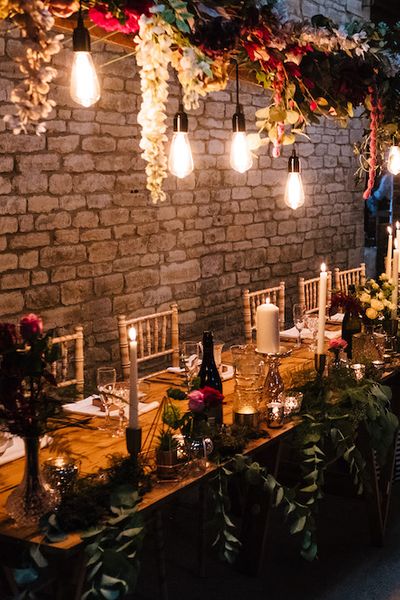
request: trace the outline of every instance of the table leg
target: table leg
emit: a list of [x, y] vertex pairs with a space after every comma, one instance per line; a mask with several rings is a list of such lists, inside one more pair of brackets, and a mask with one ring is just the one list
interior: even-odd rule
[[207, 543], [206, 528], [206, 519], [207, 497], [207, 483], [202, 483], [199, 488], [199, 509], [198, 532], [199, 536], [198, 543], [198, 563], [199, 569], [198, 573], [200, 577], [204, 578], [206, 574], [206, 547]]
[[[265, 491], [258, 486], [249, 485], [247, 492], [242, 523], [241, 534], [242, 547], [238, 558], [237, 565], [238, 570], [246, 574], [256, 576], [260, 573], [263, 565], [267, 547], [269, 523], [272, 506], [272, 497], [270, 493]], [[278, 473], [282, 447], [279, 441], [269, 451], [274, 452], [272, 473], [275, 477]]]
[[155, 535], [157, 552], [158, 564], [158, 569], [160, 593], [162, 600], [168, 600], [168, 591], [166, 573], [165, 551], [165, 547], [163, 530], [162, 517], [161, 512], [157, 510], [155, 513]]

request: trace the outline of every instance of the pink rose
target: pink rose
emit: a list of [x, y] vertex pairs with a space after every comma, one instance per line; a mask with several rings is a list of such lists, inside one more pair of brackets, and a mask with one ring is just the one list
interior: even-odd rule
[[21, 335], [24, 341], [30, 341], [35, 338], [42, 334], [43, 330], [43, 326], [42, 319], [38, 316], [32, 313], [23, 317], [20, 321], [20, 329]]
[[329, 344], [329, 350], [344, 350], [346, 349], [348, 345], [346, 341], [345, 340], [341, 338], [336, 338], [338, 339], [332, 339]]
[[194, 390], [188, 394], [189, 404], [189, 409], [194, 412], [198, 413], [203, 411], [205, 407], [204, 400], [204, 396], [202, 392], [198, 390]]

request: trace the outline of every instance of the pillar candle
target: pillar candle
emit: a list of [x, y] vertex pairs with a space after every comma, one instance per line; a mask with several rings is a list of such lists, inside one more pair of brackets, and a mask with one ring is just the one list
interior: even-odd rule
[[394, 242], [393, 261], [393, 282], [394, 288], [392, 294], [392, 303], [396, 305], [392, 312], [392, 320], [397, 318], [398, 294], [399, 269], [399, 247], [398, 245], [397, 234]]
[[[396, 221], [396, 232], [397, 248], [400, 252], [400, 222], [398, 221]], [[399, 265], [398, 270], [400, 273], [400, 261], [399, 259]]]
[[393, 238], [392, 233], [392, 229], [389, 225], [387, 229], [388, 233], [388, 244], [387, 248], [386, 267], [386, 273], [389, 279], [391, 278], [391, 270], [392, 252]]
[[325, 328], [326, 313], [327, 291], [327, 278], [326, 265], [322, 262], [321, 267], [319, 286], [319, 304], [318, 323], [317, 346], [317, 354], [324, 354]]
[[256, 318], [256, 334], [257, 351], [264, 353], [278, 353], [280, 345], [279, 324], [279, 310], [277, 306], [271, 303], [268, 297], [265, 304], [261, 304], [257, 307]]
[[136, 331], [134, 327], [129, 328], [130, 348], [130, 383], [129, 406], [129, 428], [135, 429], [139, 429], [138, 412], [138, 376], [137, 353]]

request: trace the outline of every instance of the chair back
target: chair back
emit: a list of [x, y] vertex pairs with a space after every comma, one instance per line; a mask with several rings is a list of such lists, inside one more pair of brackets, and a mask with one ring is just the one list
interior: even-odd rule
[[138, 364], [154, 359], [170, 355], [172, 356], [172, 367], [179, 367], [179, 341], [178, 308], [177, 304], [172, 304], [170, 310], [151, 314], [142, 317], [128, 318], [124, 315], [118, 315], [118, 328], [122, 371], [124, 380], [129, 379], [130, 365], [129, 346], [128, 331], [131, 326], [135, 327], [137, 335], [138, 351]]
[[348, 293], [349, 284], [356, 286], [365, 284], [366, 276], [366, 268], [365, 263], [361, 263], [359, 267], [354, 268], [340, 271], [338, 267], [334, 269], [334, 284], [335, 290], [340, 291], [346, 294]]
[[[319, 282], [320, 278], [318, 277], [307, 279], [300, 277], [299, 280], [299, 290], [298, 288], [299, 303], [304, 305], [308, 313], [317, 312], [319, 308], [318, 304], [319, 298]], [[328, 271], [327, 276], [327, 306], [329, 306], [331, 301], [332, 287], [332, 275], [331, 271]]]
[[[51, 371], [57, 381], [58, 387], [65, 387], [71, 385], [76, 385], [79, 397], [83, 399], [84, 383], [84, 347], [83, 326], [75, 326], [73, 334], [64, 335], [52, 338], [53, 344], [58, 344], [60, 347], [60, 359], [52, 363], [51, 367]], [[71, 364], [73, 367], [73, 373], [71, 373]]]
[[258, 305], [265, 303], [268, 297], [272, 303], [278, 306], [279, 310], [279, 322], [280, 330], [284, 330], [285, 312], [285, 282], [281, 281], [279, 285], [277, 286], [251, 292], [247, 289], [244, 290], [243, 295], [244, 321], [245, 337], [246, 343], [252, 343], [252, 333], [256, 328], [256, 313]]

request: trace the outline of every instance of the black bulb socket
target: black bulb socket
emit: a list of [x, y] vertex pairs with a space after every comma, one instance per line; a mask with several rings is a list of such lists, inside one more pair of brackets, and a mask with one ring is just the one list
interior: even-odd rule
[[183, 108], [183, 106], [180, 102], [179, 106], [178, 111], [175, 115], [173, 121], [173, 129], [174, 133], [178, 132], [182, 132], [187, 133], [188, 131], [188, 117]]
[[298, 156], [297, 155], [295, 150], [293, 148], [292, 154], [289, 159], [288, 164], [288, 172], [291, 173], [299, 173], [300, 171], [300, 161]]
[[78, 22], [76, 27], [73, 32], [73, 51], [76, 52], [80, 51], [87, 52], [91, 52], [91, 44], [89, 32], [84, 25], [83, 19], [81, 11], [78, 16]]
[[244, 116], [242, 105], [238, 104], [236, 106], [236, 110], [232, 118], [232, 128], [233, 132], [245, 132], [246, 130], [245, 119], [245, 114]]

